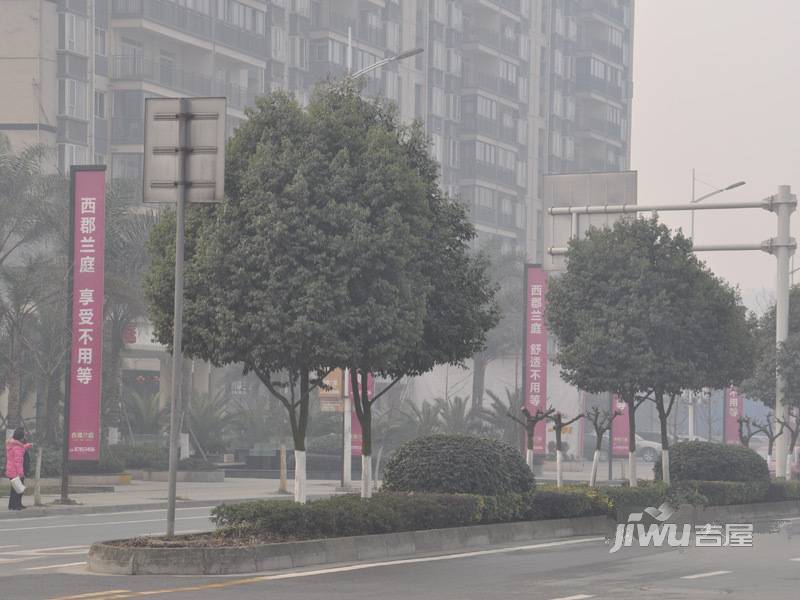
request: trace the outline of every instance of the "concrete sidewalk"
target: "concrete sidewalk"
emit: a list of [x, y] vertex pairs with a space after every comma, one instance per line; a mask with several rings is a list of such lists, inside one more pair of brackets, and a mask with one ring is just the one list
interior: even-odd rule
[[[28, 509], [21, 511], [8, 511], [5, 502], [0, 506], [0, 519], [51, 516], [66, 514], [84, 514], [165, 508], [167, 501], [167, 482], [134, 481], [129, 485], [114, 486], [114, 492], [96, 493], [78, 493], [69, 495], [77, 504], [68, 506], [53, 504], [60, 497], [56, 495], [42, 495], [42, 507], [33, 506], [33, 495], [25, 496], [24, 501]], [[224, 502], [264, 499], [290, 499], [292, 494], [278, 494], [278, 480], [242, 478], [229, 478], [223, 483], [207, 483], [179, 482], [177, 486], [178, 507], [186, 507], [212, 505]], [[306, 485], [309, 498], [330, 496], [337, 493], [338, 481], [309, 480]], [[291, 493], [293, 482], [290, 480], [287, 485]]]

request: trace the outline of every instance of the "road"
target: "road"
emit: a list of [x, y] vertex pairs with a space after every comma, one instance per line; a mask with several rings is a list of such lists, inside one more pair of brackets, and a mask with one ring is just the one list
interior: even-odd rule
[[[752, 548], [691, 548], [680, 551], [630, 547], [612, 555], [602, 538], [567, 539], [444, 555], [350, 565], [336, 565], [300, 570], [227, 577], [107, 576], [88, 573], [83, 562], [91, 541], [162, 532], [165, 511], [155, 510], [99, 515], [3, 520], [0, 524], [0, 598], [88, 600], [134, 598], [167, 598], [171, 600], [235, 600], [273, 598], [300, 600], [323, 598], [333, 600], [398, 600], [433, 599], [449, 600], [524, 599], [528, 600], [655, 599], [661, 600], [726, 598], [756, 600], [797, 600], [800, 594], [800, 519], [795, 519], [792, 527], [779, 534], [757, 534]], [[208, 508], [178, 509], [178, 530], [184, 532], [208, 528]]]

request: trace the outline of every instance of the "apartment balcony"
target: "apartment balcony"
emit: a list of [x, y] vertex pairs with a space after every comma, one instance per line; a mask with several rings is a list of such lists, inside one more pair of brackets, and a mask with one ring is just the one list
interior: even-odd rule
[[127, 80], [147, 82], [171, 89], [188, 96], [226, 96], [229, 106], [240, 110], [254, 104], [258, 93], [242, 87], [224, 83], [201, 74], [182, 70], [170, 64], [146, 59], [136, 56], [114, 55], [111, 61], [111, 76], [113, 80]]
[[478, 43], [518, 59], [525, 60], [520, 56], [519, 49], [519, 40], [516, 38], [509, 38], [501, 35], [495, 31], [483, 28], [470, 28], [464, 33], [463, 40], [466, 43]]
[[609, 0], [581, 0], [580, 5], [580, 11], [586, 13], [591, 13], [599, 15], [619, 24], [625, 24], [625, 12], [623, 8], [615, 5]]
[[[112, 17], [117, 19], [134, 18], [145, 19], [207, 41], [212, 40], [212, 18], [200, 12], [186, 8], [167, 0], [113, 0], [112, 9]], [[261, 59], [265, 58], [267, 51], [267, 38], [217, 20], [213, 25], [213, 37], [215, 41], [230, 48]]]
[[211, 39], [211, 17], [190, 9], [180, 6], [176, 3], [165, 0], [113, 0], [112, 7], [112, 18], [143, 18], [168, 27], [206, 39]]
[[622, 141], [622, 130], [621, 125], [612, 123], [603, 119], [588, 117], [582, 117], [577, 123], [575, 129], [576, 133], [592, 134], [621, 143]]
[[516, 102], [519, 102], [518, 89], [518, 85], [502, 78], [480, 71], [465, 71], [462, 88], [474, 87], [492, 92], [503, 96]]
[[576, 84], [576, 91], [581, 92], [585, 92], [596, 93], [604, 97], [620, 102], [624, 101], [624, 88], [612, 82], [589, 75], [579, 75]]
[[500, 121], [491, 119], [475, 114], [461, 116], [460, 131], [462, 135], [481, 135], [498, 140], [514, 144], [518, 143], [516, 129], [504, 127]]
[[143, 117], [113, 117], [111, 120], [111, 144], [144, 144], [144, 121]]

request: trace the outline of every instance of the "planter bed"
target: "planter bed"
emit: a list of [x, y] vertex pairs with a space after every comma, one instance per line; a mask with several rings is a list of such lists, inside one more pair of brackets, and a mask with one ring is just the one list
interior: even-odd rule
[[218, 537], [213, 534], [180, 536], [168, 541], [161, 538], [140, 538], [92, 544], [89, 555], [89, 567], [93, 572], [115, 574], [152, 574], [207, 575], [244, 573], [295, 568], [305, 566], [379, 559], [480, 547], [496, 544], [576, 536], [597, 536], [606, 534], [612, 529], [606, 516], [483, 525], [360, 536], [298, 541], [275, 541], [267, 544], [262, 540]]

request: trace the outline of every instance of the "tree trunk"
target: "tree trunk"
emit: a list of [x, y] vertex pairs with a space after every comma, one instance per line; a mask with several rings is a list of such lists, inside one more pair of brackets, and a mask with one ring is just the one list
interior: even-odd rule
[[355, 400], [361, 404], [362, 410], [359, 418], [362, 428], [362, 470], [361, 493], [361, 498], [371, 498], [373, 486], [372, 477], [372, 456], [371, 405], [368, 393], [369, 386], [368, 377], [369, 379], [368, 371], [361, 369], [361, 383], [360, 398]]
[[600, 450], [595, 449], [593, 456], [589, 485], [591, 487], [595, 487], [596, 483], [599, 463], [599, 458]]
[[488, 362], [484, 353], [480, 352], [473, 355], [472, 384], [472, 407], [473, 411], [477, 411], [482, 408], [483, 398], [485, 387], [485, 374]]
[[533, 473], [534, 469], [534, 454], [533, 449], [530, 448], [526, 449], [526, 461], [529, 468]]
[[635, 395], [633, 395], [629, 398], [623, 398], [628, 406], [629, 434], [629, 481], [630, 487], [637, 487], [638, 483], [636, 473], [636, 439], [635, 435], [636, 431], [635, 426], [635, 411], [636, 407], [635, 402]]
[[372, 459], [371, 455], [366, 455], [362, 454], [362, 466], [361, 489], [361, 498], [366, 499], [371, 498], [373, 489], [372, 472]]
[[17, 427], [22, 426], [21, 375], [21, 367], [19, 353], [12, 351], [12, 357], [9, 365], [7, 407], [7, 428], [13, 431]]
[[664, 402], [664, 396], [663, 392], [656, 392], [656, 406], [659, 418], [662, 447], [662, 480], [669, 486], [671, 483], [670, 479], [668, 421], [668, 414]]
[[556, 482], [558, 488], [561, 488], [563, 484], [563, 455], [561, 450], [557, 448], [556, 453], [556, 461], [557, 477]]
[[294, 495], [294, 501], [301, 504], [306, 504], [306, 454], [305, 450], [294, 450], [295, 462]]

